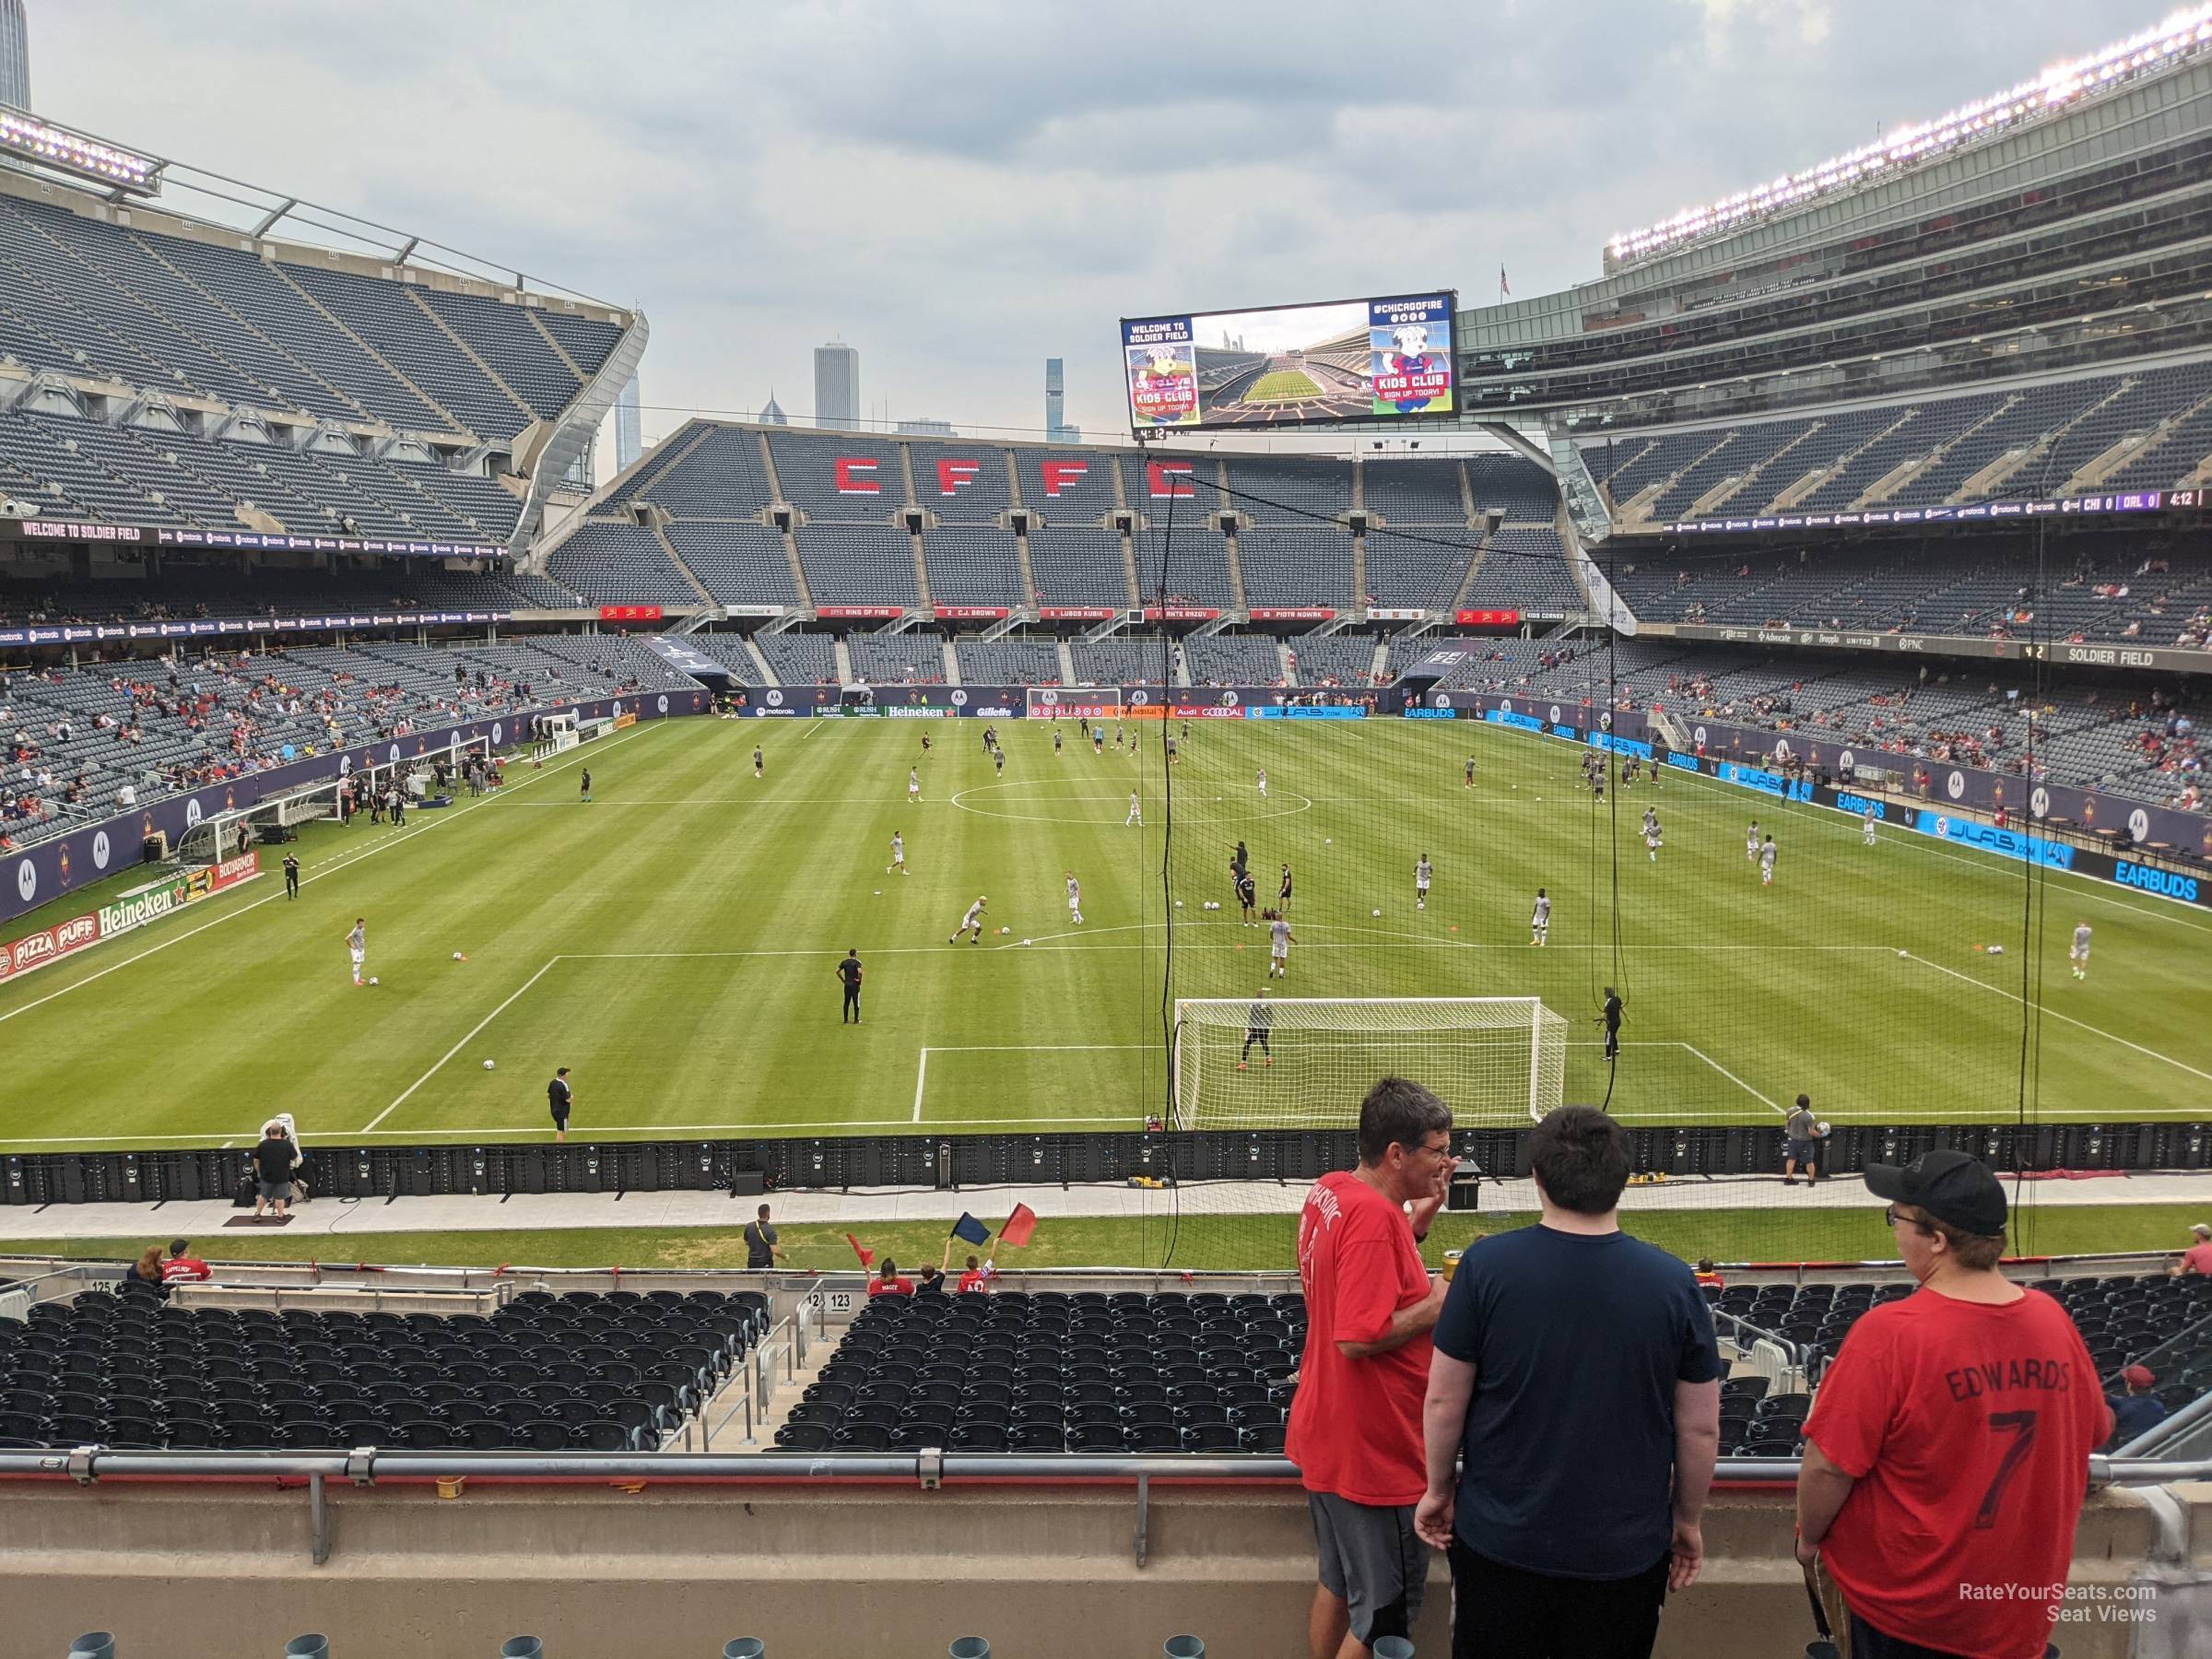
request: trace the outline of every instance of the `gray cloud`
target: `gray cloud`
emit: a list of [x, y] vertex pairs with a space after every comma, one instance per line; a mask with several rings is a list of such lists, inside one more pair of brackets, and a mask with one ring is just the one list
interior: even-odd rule
[[2115, 0], [1694, 0], [1452, 6], [1379, 14], [1310, 0], [1101, 6], [967, 0], [896, 6], [793, 0], [514, 6], [400, 0], [359, 9], [274, 0], [29, 0], [35, 96], [53, 118], [405, 228], [549, 281], [646, 309], [655, 328], [644, 371], [649, 436], [672, 428], [687, 408], [752, 408], [772, 387], [794, 413], [811, 402], [810, 347], [835, 335], [861, 348], [864, 398], [900, 416], [941, 415], [972, 430], [1039, 424], [1042, 357], [1068, 358], [1072, 415], [1098, 432], [1119, 426], [1115, 317], [1456, 284], [1471, 304], [1492, 299], [1501, 263], [1522, 298], [1594, 277], [1606, 236], [1812, 162], [2145, 26], [2156, 10]]

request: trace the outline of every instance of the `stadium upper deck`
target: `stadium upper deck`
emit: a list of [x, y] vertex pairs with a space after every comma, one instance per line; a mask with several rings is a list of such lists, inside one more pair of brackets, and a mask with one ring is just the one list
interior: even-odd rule
[[[173, 162], [158, 174], [169, 197], [250, 209], [244, 229], [162, 202], [114, 199], [23, 163], [0, 173], [0, 513], [10, 520], [140, 526], [147, 542], [288, 549], [291, 536], [367, 543], [369, 552], [446, 553], [519, 546], [643, 349], [643, 318], [596, 302], [530, 291], [428, 242], [281, 197], [255, 203]], [[338, 245], [309, 246], [284, 240], [303, 218]]]
[[2197, 6], [2170, 31], [2055, 68], [2030, 87], [1892, 135], [1883, 146], [1615, 241], [1603, 279], [1562, 292], [1461, 314], [1463, 406], [1477, 416], [1526, 411], [1576, 433], [1868, 399], [2212, 347], [2212, 6]]

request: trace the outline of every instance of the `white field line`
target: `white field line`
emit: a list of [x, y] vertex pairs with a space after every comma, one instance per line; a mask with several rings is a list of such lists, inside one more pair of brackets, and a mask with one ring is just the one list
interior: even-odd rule
[[2041, 1004], [2028, 1003], [2018, 994], [1909, 952], [1909, 959], [1960, 981], [2000, 995], [2030, 1008], [2040, 1016], [2063, 1021], [2153, 1059], [2176, 1067], [2207, 1082], [2212, 1082], [2212, 1074]]
[[370, 1134], [509, 1006], [516, 1001], [563, 959], [558, 956], [550, 959], [515, 991], [500, 1004], [371, 1122], [359, 1134]]
[[1680, 1046], [1724, 1077], [1779, 1114], [1787, 1117], [1783, 1107], [1753, 1088], [1693, 1045], [1684, 1041]]
[[[0, 1013], [1, 1024], [170, 947], [284, 897], [281, 888], [219, 914], [36, 999]], [[302, 887], [340, 873], [357, 863], [414, 839], [500, 799], [496, 794], [460, 807], [443, 810], [419, 828], [381, 840], [375, 844], [318, 864], [301, 881]], [[506, 788], [518, 790], [578, 762], [586, 751], [579, 751], [578, 758], [531, 774]], [[641, 727], [629, 735], [600, 745], [594, 753], [634, 739], [652, 728]]]
[[927, 1064], [930, 1051], [925, 1045], [920, 1050], [916, 1083], [911, 1121], [915, 1124], [922, 1123], [924, 1098], [925, 1089]]

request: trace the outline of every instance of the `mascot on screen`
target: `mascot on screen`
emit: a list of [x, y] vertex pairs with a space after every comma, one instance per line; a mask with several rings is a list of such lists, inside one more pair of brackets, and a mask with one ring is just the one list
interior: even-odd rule
[[[1449, 364], [1444, 353], [1430, 353], [1428, 348], [1429, 327], [1422, 324], [1406, 324], [1390, 331], [1396, 349], [1382, 352], [1384, 372], [1415, 377], [1448, 371]], [[1424, 408], [1431, 400], [1430, 394], [1392, 399], [1396, 411], [1406, 414]]]
[[1182, 347], [1173, 343], [1159, 343], [1129, 348], [1133, 415], [1143, 424], [1164, 426], [1188, 424], [1198, 404], [1194, 364]]

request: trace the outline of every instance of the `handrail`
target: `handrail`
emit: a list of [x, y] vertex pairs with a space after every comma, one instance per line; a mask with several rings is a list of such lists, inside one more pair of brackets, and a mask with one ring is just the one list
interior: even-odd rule
[[[969, 1480], [1256, 1482], [1297, 1480], [1299, 1470], [1283, 1455], [1247, 1453], [1219, 1455], [947, 1453], [926, 1449], [897, 1454], [835, 1453], [782, 1453], [420, 1452], [371, 1448], [321, 1453], [273, 1452], [129, 1451], [81, 1446], [74, 1450], [0, 1451], [0, 1478], [69, 1478], [85, 1487], [105, 1480], [341, 1479], [364, 1488], [384, 1481], [428, 1482], [441, 1477], [600, 1483], [619, 1480], [869, 1482]], [[2088, 1460], [2091, 1488], [2157, 1485], [2212, 1478], [2212, 1460], [2166, 1461], [2097, 1455]], [[1801, 1465], [1795, 1458], [1721, 1458], [1715, 1479], [1731, 1485], [1794, 1483]]]

